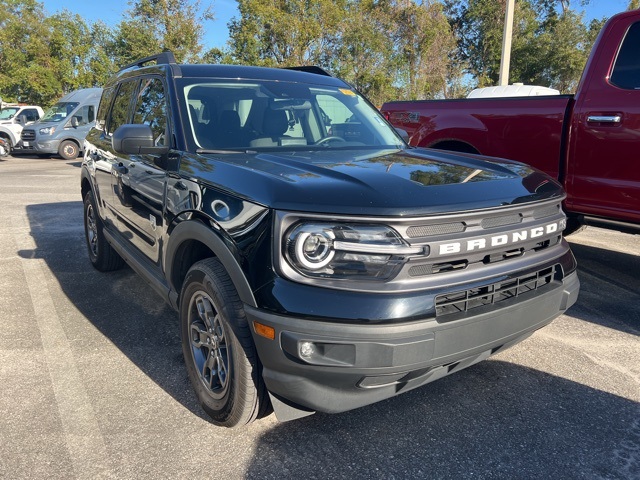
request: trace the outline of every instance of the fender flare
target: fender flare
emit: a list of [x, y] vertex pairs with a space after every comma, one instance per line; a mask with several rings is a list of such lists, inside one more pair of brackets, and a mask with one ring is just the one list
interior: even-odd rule
[[209, 248], [222, 264], [229, 275], [235, 287], [242, 302], [257, 309], [257, 304], [251, 288], [240, 265], [221, 237], [211, 228], [198, 221], [185, 221], [176, 225], [171, 234], [166, 248], [165, 261], [165, 267], [166, 277], [169, 281], [171, 285], [171, 289], [179, 295], [179, 291], [175, 287], [172, 280], [173, 276], [174, 258], [180, 246], [186, 241], [195, 240], [201, 242]]

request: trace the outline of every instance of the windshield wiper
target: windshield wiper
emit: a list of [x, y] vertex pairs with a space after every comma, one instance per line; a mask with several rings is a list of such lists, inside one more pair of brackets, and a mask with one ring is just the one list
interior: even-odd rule
[[254, 152], [249, 150], [241, 149], [243, 150], [220, 149], [206, 149], [198, 148], [200, 149], [196, 149], [196, 153], [201, 154], [233, 154], [252, 153], [256, 153]]

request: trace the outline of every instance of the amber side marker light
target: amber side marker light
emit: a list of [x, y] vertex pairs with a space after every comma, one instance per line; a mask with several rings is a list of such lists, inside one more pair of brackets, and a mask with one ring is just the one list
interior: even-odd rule
[[257, 334], [266, 338], [270, 340], [275, 340], [275, 328], [260, 323], [256, 321], [253, 322], [254, 330]]

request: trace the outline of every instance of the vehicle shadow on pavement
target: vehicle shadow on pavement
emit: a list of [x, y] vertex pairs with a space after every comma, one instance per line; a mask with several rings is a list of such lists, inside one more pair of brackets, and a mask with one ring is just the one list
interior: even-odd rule
[[570, 314], [577, 318], [631, 334], [640, 335], [640, 267], [640, 256], [580, 244], [572, 243], [571, 248], [578, 262], [578, 272], [581, 283], [581, 289], [578, 301], [570, 310]]
[[640, 478], [640, 406], [632, 401], [536, 370], [498, 360], [489, 360], [468, 369], [392, 399], [338, 415], [316, 415], [292, 422], [277, 425], [261, 436], [246, 478], [420, 478], [427, 479], [496, 478], [512, 479], [556, 478]]
[[[182, 355], [177, 314], [134, 272], [128, 266], [117, 272], [100, 273], [91, 266], [87, 257], [82, 220], [83, 216], [83, 204], [79, 201], [27, 206], [31, 232], [37, 246], [34, 251], [20, 251], [19, 255], [24, 258], [40, 258], [44, 260], [66, 296], [90, 323], [95, 327], [143, 372], [176, 400], [201, 418], [208, 418], [197, 403], [187, 378]], [[82, 334], [85, 329], [84, 325], [67, 324], [70, 320], [60, 318], [70, 343], [88, 343], [85, 348], [90, 351], [92, 347], [87, 336]]]
[[[392, 399], [338, 415], [318, 414], [292, 422], [273, 424], [273, 417], [259, 421], [241, 431], [207, 427], [199, 434], [220, 443], [215, 449], [231, 460], [238, 437], [250, 435], [253, 451], [249, 465], [236, 473], [239, 478], [438, 478], [637, 478], [640, 474], [640, 405], [632, 401], [582, 384], [507, 361], [516, 349], [499, 354], [490, 360]], [[104, 347], [104, 338], [115, 345], [137, 368], [195, 416], [206, 419], [188, 383], [181, 352], [177, 314], [131, 269], [105, 274], [94, 271], [87, 258], [82, 222], [83, 206], [80, 201], [31, 205], [27, 207], [30, 231], [37, 248], [18, 252], [23, 259], [42, 258], [66, 297], [88, 322], [80, 322], [80, 315], [59, 315], [63, 329], [78, 356]], [[593, 304], [588, 295], [582, 298], [585, 313], [607, 305]], [[598, 290], [599, 284], [583, 273], [583, 288]], [[584, 257], [601, 253], [578, 248], [578, 254]], [[97, 366], [88, 361], [80, 367], [89, 371]], [[88, 336], [88, 323], [101, 333]], [[529, 349], [534, 337], [517, 348]], [[549, 357], [551, 362], [565, 362], [564, 358]]]

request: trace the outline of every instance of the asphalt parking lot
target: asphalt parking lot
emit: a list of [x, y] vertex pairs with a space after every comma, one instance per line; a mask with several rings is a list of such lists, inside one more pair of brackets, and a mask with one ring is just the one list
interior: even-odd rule
[[195, 402], [182, 362], [177, 315], [129, 268], [108, 275], [94, 271], [86, 258], [79, 187], [80, 161], [10, 157], [0, 161], [0, 478], [36, 478], [356, 478], [403, 479], [407, 478], [640, 479], [640, 237], [592, 228], [569, 238], [579, 263], [582, 290], [578, 303], [552, 324], [515, 347], [473, 367], [393, 399], [339, 415], [314, 415], [294, 422], [278, 423], [273, 415], [242, 429], [226, 430], [211, 425]]

